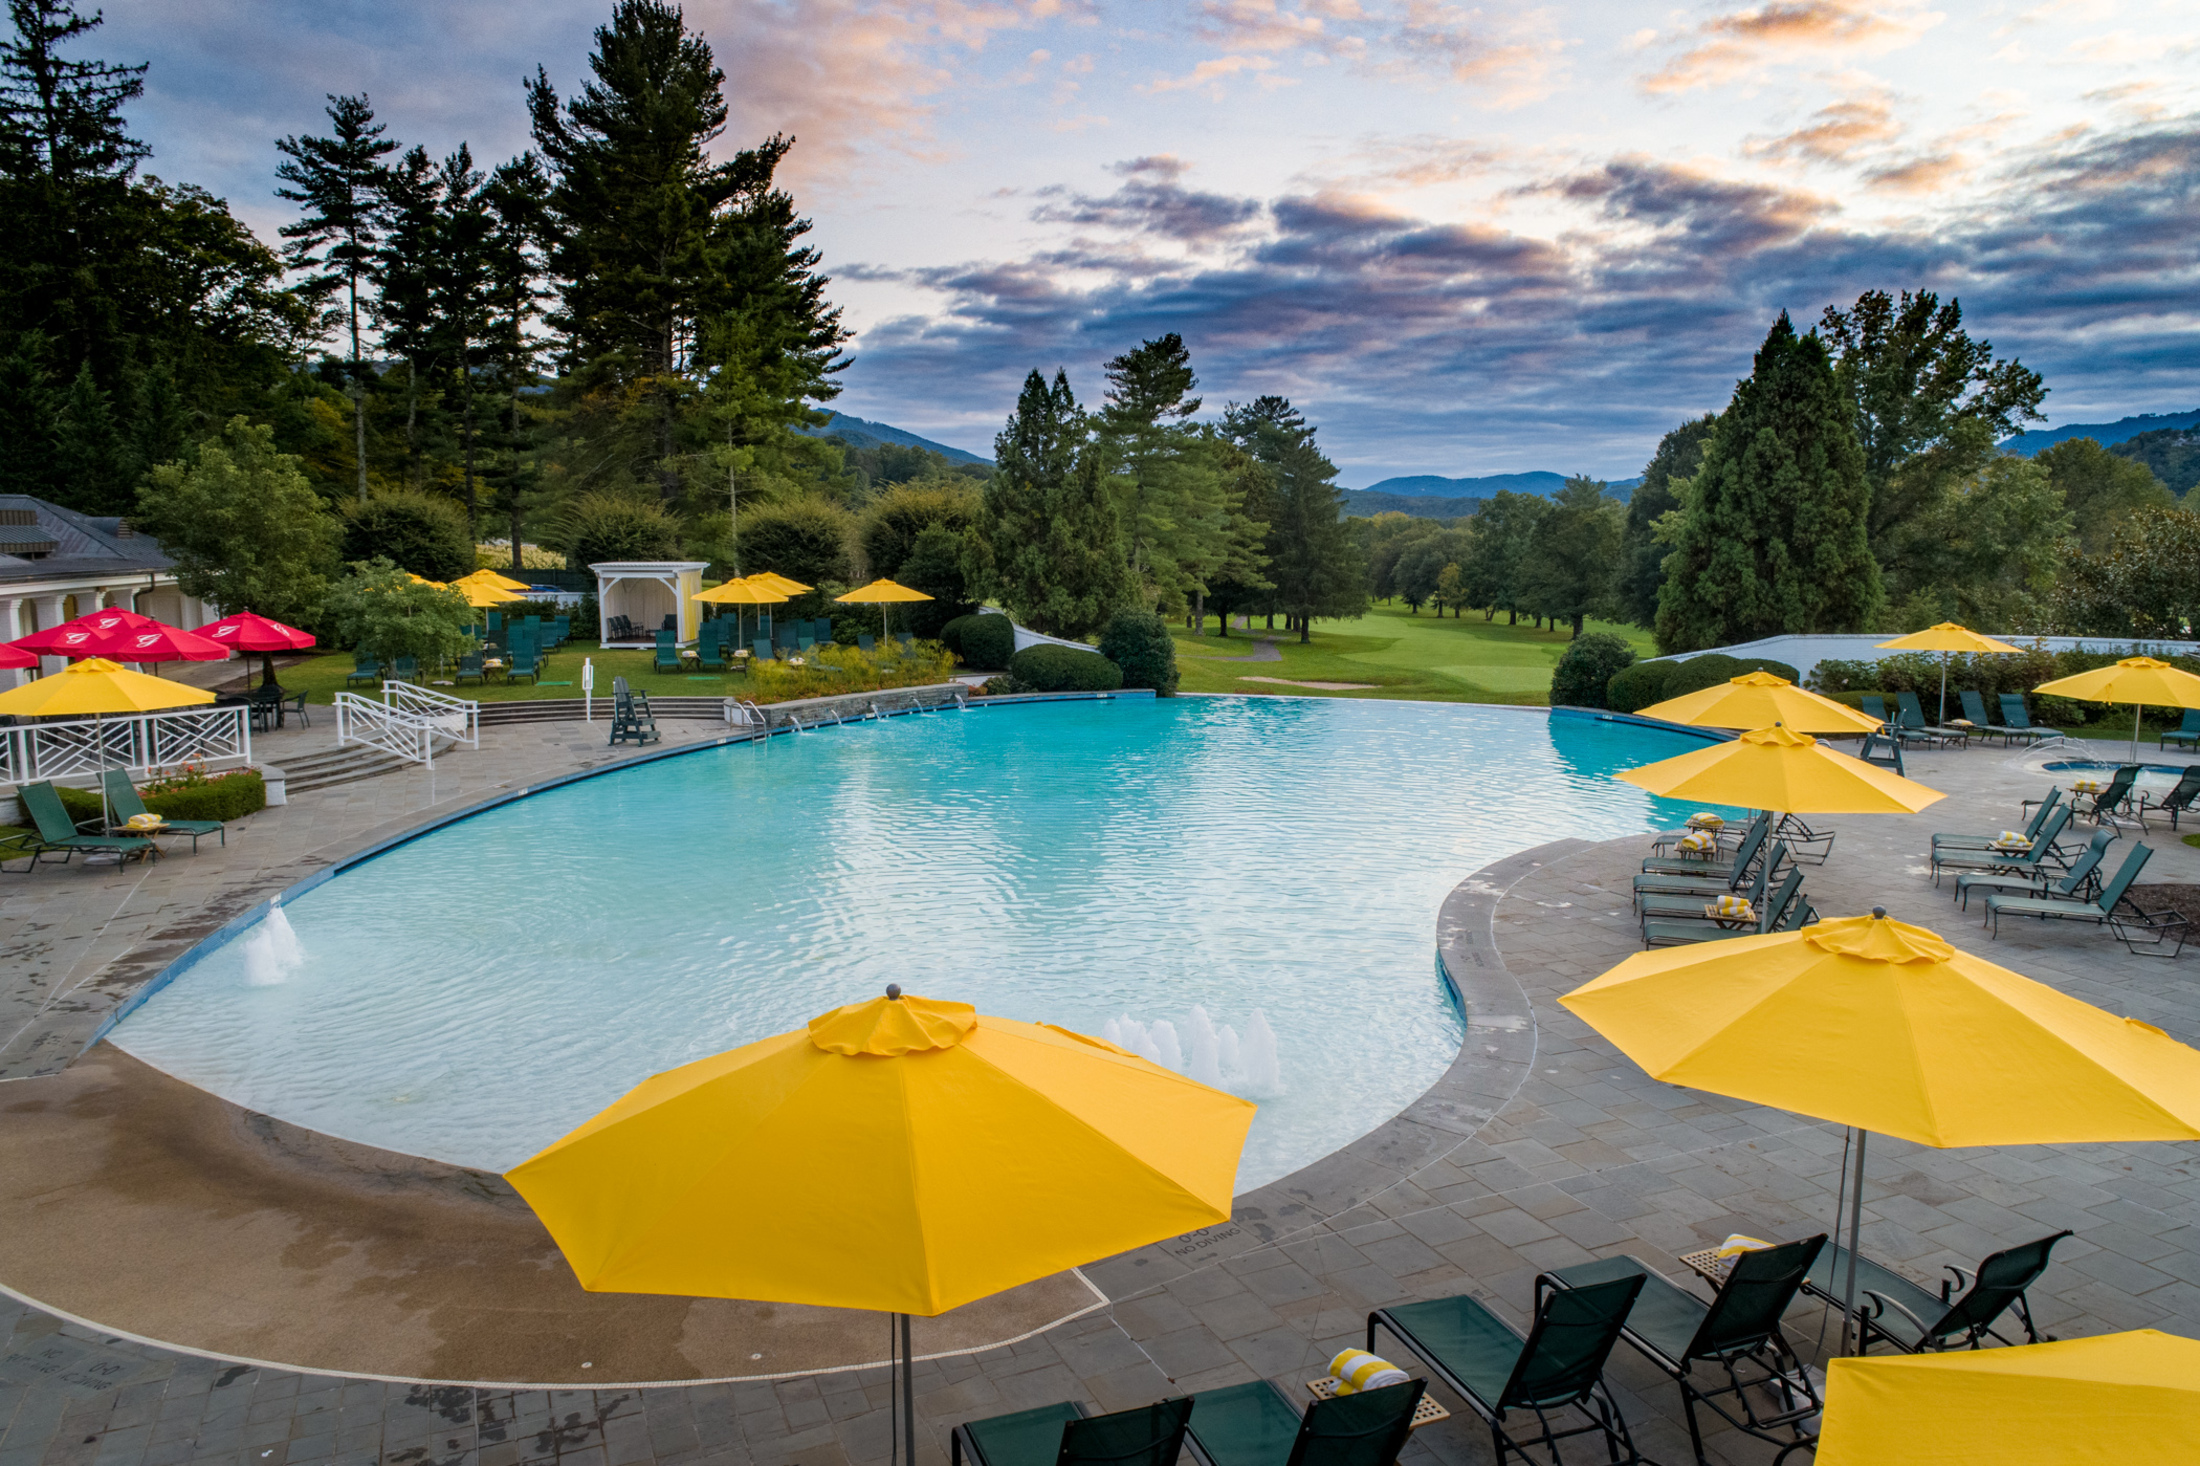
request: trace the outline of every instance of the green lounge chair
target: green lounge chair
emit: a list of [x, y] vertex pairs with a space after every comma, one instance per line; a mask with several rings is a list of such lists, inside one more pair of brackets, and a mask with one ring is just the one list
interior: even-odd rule
[[[2033, 810], [2022, 832], [2029, 838], [2036, 837], [2051, 812], [2062, 801], [2062, 792], [2059, 787], [2050, 786], [2047, 795], [2040, 801], [2024, 801], [2023, 807]], [[1943, 849], [1982, 849], [1990, 847], [1999, 836], [1995, 834], [1971, 834], [1937, 833], [1932, 837], [1932, 847], [1936, 851]]]
[[2176, 742], [2184, 747], [2200, 749], [2200, 709], [2184, 709], [2180, 727], [2162, 732], [2157, 748], [2166, 750], [2169, 743]]
[[504, 625], [503, 613], [488, 610], [485, 614], [485, 624], [490, 631], [494, 632], [502, 629]]
[[2054, 843], [2067, 825], [2073, 812], [2069, 805], [2054, 809], [2031, 836], [2031, 844], [2024, 851], [2002, 851], [1989, 846], [1970, 848], [1935, 847], [1930, 854], [1930, 868], [1937, 888], [1943, 870], [2007, 870], [2019, 873], [2046, 869], [2042, 863], [2052, 858]]
[[477, 652], [461, 654], [454, 677], [455, 684], [464, 684], [470, 680], [476, 683], [485, 684], [484, 653]]
[[1884, 699], [1877, 695], [1865, 695], [1860, 699], [1865, 715], [1881, 720], [1880, 736], [1891, 740], [1899, 747], [1911, 743], [1923, 743], [1937, 746], [1940, 741], [1936, 736], [1923, 730], [1905, 727], [1886, 707]]
[[867, 653], [875, 650], [875, 640], [868, 632], [859, 632], [857, 641], [858, 649]]
[[1185, 1442], [1198, 1466], [1392, 1466], [1410, 1434], [1412, 1419], [1427, 1385], [1419, 1380], [1316, 1401], [1302, 1417], [1273, 1381], [1265, 1380], [1196, 1393]]
[[347, 686], [362, 682], [369, 684], [379, 681], [382, 675], [381, 665], [376, 658], [362, 653], [355, 653], [355, 665], [352, 671], [346, 675], [345, 681]]
[[2117, 767], [2106, 786], [2094, 793], [2073, 792], [2072, 807], [2076, 817], [2088, 819], [2097, 824], [2115, 820], [2129, 803], [2133, 786], [2142, 768], [2136, 763]]
[[1998, 921], [2003, 914], [2034, 916], [2038, 918], [2081, 921], [2096, 925], [2109, 925], [2135, 954], [2138, 948], [2122, 927], [2131, 926], [2154, 932], [2149, 944], [2156, 945], [2174, 930], [2179, 951], [2183, 943], [2183, 921], [2169, 914], [2145, 914], [2133, 903], [2128, 919], [2119, 912], [2129, 889], [2151, 856], [2151, 847], [2136, 843], [2094, 901], [2083, 902], [2047, 897], [2026, 897], [1989, 893], [1986, 903], [1986, 925], [1998, 940]]
[[76, 852], [116, 854], [118, 864], [132, 856], [147, 856], [158, 853], [153, 842], [147, 838], [106, 835], [88, 835], [79, 833], [50, 780], [22, 786], [18, 791], [19, 801], [35, 827], [41, 855], [50, 850], [63, 851], [63, 864]]
[[2003, 722], [2012, 739], [2020, 739], [2028, 743], [2042, 739], [2062, 736], [2061, 730], [2031, 723], [2021, 694], [2004, 693], [1999, 695], [1998, 702], [2003, 714]]
[[2084, 900], [2098, 880], [2097, 871], [2109, 846], [2119, 836], [2111, 829], [2097, 829], [2085, 849], [2063, 877], [2051, 882], [2046, 871], [2036, 867], [2022, 871], [1964, 871], [1957, 876], [1956, 898], [1963, 909], [1967, 910], [1969, 895], [1975, 892], [1992, 893], [1997, 891], [2070, 900]]
[[915, 638], [911, 632], [894, 633], [894, 638], [905, 651], [913, 649]]
[[699, 641], [695, 669], [701, 671], [723, 672], [726, 668], [726, 659], [721, 642], [716, 636]]
[[767, 638], [760, 638], [751, 641], [751, 663], [773, 660], [774, 654], [772, 642]]
[[420, 680], [417, 659], [411, 656], [401, 656], [393, 659], [389, 675], [390, 680], [416, 683]]
[[1673, 884], [1653, 890], [1637, 889], [1635, 897], [1638, 910], [1644, 918], [1691, 917], [1698, 915], [1705, 905], [1725, 895], [1744, 895], [1760, 911], [1772, 877], [1783, 864], [1787, 864], [1785, 845], [1776, 844], [1765, 860], [1759, 862], [1753, 875], [1740, 886], [1714, 880], [1684, 883], [1682, 878], [1658, 878]]
[[[107, 770], [103, 777], [110, 820], [109, 834], [128, 834], [127, 821], [133, 817], [150, 813], [124, 770]], [[200, 838], [209, 833], [218, 834], [222, 845], [226, 846], [226, 827], [222, 821], [167, 818], [164, 823], [167, 830], [190, 837], [195, 855]]]
[[2181, 814], [2187, 812], [2193, 799], [2200, 794], [2200, 764], [2185, 769], [2175, 787], [2157, 802], [2146, 792], [2141, 790], [2135, 809], [2143, 830], [2147, 828], [2146, 817], [2150, 812], [2168, 814], [2173, 831], [2177, 830]]
[[[2067, 1230], [1987, 1256], [1975, 1271], [1949, 1267], [1956, 1276], [1936, 1293], [1867, 1258], [1858, 1258], [1856, 1285], [1862, 1349], [1882, 1341], [1906, 1353], [1936, 1352], [1956, 1347], [1977, 1349], [1989, 1338], [2006, 1345], [2015, 1343], [1992, 1326], [2013, 1309], [2029, 1343], [2044, 1342], [2029, 1313], [2027, 1289], [2046, 1272], [2054, 1245], [2072, 1233]], [[1847, 1287], [1848, 1251], [1829, 1245], [1812, 1264], [1805, 1289], [1838, 1307]]]
[[1704, 903], [1699, 904], [1694, 915], [1679, 914], [1644, 920], [1642, 927], [1645, 948], [1716, 941], [1797, 928], [1806, 922], [1800, 914], [1807, 905], [1800, 892], [1802, 877], [1801, 868], [1790, 865], [1788, 874], [1768, 901], [1755, 904], [1758, 915], [1756, 925], [1724, 925], [1700, 914]]
[[[1715, 859], [1652, 856], [1641, 862], [1641, 874], [1646, 875], [1676, 875], [1693, 877], [1724, 876], [1731, 880], [1748, 868], [1739, 858], [1722, 863]], [[1742, 849], [1750, 849], [1752, 861], [1770, 830], [1771, 820], [1769, 815], [1759, 814], [1745, 831], [1741, 845], [1737, 847], [1737, 858]]]
[[[1679, 1387], [1697, 1463], [1707, 1466], [1696, 1408], [1702, 1403], [1736, 1430], [1781, 1448], [1781, 1456], [1811, 1440], [1801, 1427], [1822, 1408], [1815, 1387], [1782, 1333], [1780, 1323], [1827, 1238], [1822, 1235], [1740, 1254], [1709, 1304], [1655, 1273], [1635, 1257], [1622, 1255], [1559, 1269], [1538, 1276], [1536, 1289], [1589, 1287], [1622, 1278], [1640, 1277], [1643, 1287], [1628, 1314], [1621, 1337]], [[1694, 1378], [1697, 1365], [1708, 1365], [1709, 1387]]]
[[1635, 903], [1639, 909], [1645, 900], [1654, 895], [1713, 895], [1739, 890], [1751, 881], [1763, 863], [1756, 858], [1769, 837], [1770, 821], [1753, 822], [1724, 873], [1714, 867], [1707, 873], [1698, 875], [1638, 874], [1633, 881]]
[[[1611, 1463], [1642, 1461], [1620, 1412], [1602, 1381], [1603, 1369], [1644, 1282], [1632, 1276], [1569, 1290], [1540, 1290], [1532, 1330], [1525, 1338], [1472, 1297], [1460, 1296], [1381, 1309], [1369, 1314], [1367, 1349], [1374, 1353], [1378, 1326], [1385, 1329], [1490, 1426], [1499, 1464], [1514, 1454], [1529, 1462], [1528, 1447], [1535, 1446], [1559, 1460], [1558, 1441], [1585, 1435], [1602, 1435]], [[1578, 1412], [1586, 1423], [1563, 1429], [1561, 1412]], [[1508, 1429], [1507, 1415], [1515, 1417], [1519, 1437]]]
[[1080, 1403], [1068, 1402], [957, 1425], [951, 1433], [951, 1466], [962, 1466], [966, 1458], [975, 1466], [1176, 1466], [1186, 1436], [1186, 1422], [1194, 1409], [1192, 1397], [1178, 1396], [1150, 1405], [1097, 1416], [1089, 1415]]
[[1970, 720], [1979, 737], [1996, 736], [2002, 737], [2005, 743], [2019, 731], [1997, 722], [1987, 713], [1982, 694], [1974, 690], [1962, 690], [1959, 694], [1965, 717]]
[[679, 672], [681, 661], [676, 647], [671, 644], [667, 633], [659, 633], [660, 639], [655, 648], [653, 662], [653, 671], [660, 673]]
[[513, 650], [507, 660], [505, 678], [508, 683], [524, 677], [531, 683], [540, 682], [540, 669], [538, 659], [532, 646], [522, 645]]
[[1923, 712], [1918, 694], [1914, 692], [1897, 692], [1898, 725], [1905, 729], [1924, 733], [1943, 743], [1951, 741], [1968, 742], [1969, 731], [1958, 727], [1935, 725], [1929, 722]]

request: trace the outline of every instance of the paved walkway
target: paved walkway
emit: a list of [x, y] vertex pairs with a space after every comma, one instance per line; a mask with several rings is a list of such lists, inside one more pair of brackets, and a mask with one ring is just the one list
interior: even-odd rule
[[[1554, 1001], [1635, 948], [1625, 892], [1642, 840], [1543, 846], [1466, 879], [1438, 917], [1439, 944], [1469, 998], [1469, 1041], [1446, 1079], [1397, 1119], [1326, 1160], [1241, 1199], [1233, 1223], [1087, 1268], [1112, 1307], [1013, 1346], [919, 1364], [920, 1456], [944, 1461], [946, 1427], [963, 1418], [1075, 1397], [1114, 1409], [1176, 1391], [1269, 1376], [1295, 1390], [1337, 1348], [1357, 1341], [1369, 1307], [1469, 1290], [1518, 1320], [1536, 1270], [1626, 1250], [1676, 1274], [1675, 1254], [1738, 1230], [1791, 1236], [1825, 1229], [1842, 1142], [1834, 1127], [1650, 1082]], [[580, 1466], [717, 1461], [867, 1463], [886, 1458], [885, 1371], [873, 1368], [778, 1382], [559, 1393], [430, 1389], [218, 1364], [103, 1336], [30, 1309], [0, 1308], [0, 1465], [162, 1466], [340, 1461], [353, 1466], [571, 1461]], [[1927, 1281], [1936, 1267], [2068, 1225], [2076, 1231], [2037, 1294], [2043, 1327], [2067, 1335], [2151, 1325], [2200, 1336], [2200, 1239], [2190, 1221], [2200, 1184], [2200, 1146], [2043, 1147], [1941, 1152], [1875, 1142], [1866, 1205], [1866, 1247]], [[1968, 948], [2193, 1042], [2200, 1038], [2191, 956], [2173, 963], [2130, 957], [2100, 932], [2032, 927], [1988, 944], [1920, 871], [1931, 829], [2000, 827], [2047, 780], [2020, 759], [1974, 750], [1918, 757], [1911, 772], [1953, 796], [1921, 817], [1832, 820], [1840, 843], [1807, 887], [1816, 905], [1837, 915], [1880, 903]], [[40, 991], [99, 995], [100, 953], [131, 950], [90, 906], [46, 909], [45, 940], [75, 979]], [[1688, 1455], [1671, 1388], [1622, 1350], [1612, 1372], [1644, 1449], [1667, 1463]], [[1488, 1462], [1488, 1435], [1465, 1413], [1417, 1435], [1404, 1462]], [[2150, 880], [2200, 879], [2200, 853], [2156, 834]], [[118, 875], [92, 878], [117, 922], [141, 921]], [[1759, 1463], [1771, 1452], [1753, 1442], [1713, 1437], [1714, 1460]], [[1807, 1346], [1823, 1317], [1804, 1307], [1789, 1322]], [[179, 895], [171, 920], [201, 923]]]

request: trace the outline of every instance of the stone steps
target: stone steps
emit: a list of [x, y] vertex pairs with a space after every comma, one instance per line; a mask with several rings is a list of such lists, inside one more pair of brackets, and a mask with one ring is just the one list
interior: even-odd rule
[[284, 771], [286, 797], [311, 790], [347, 784], [413, 767], [411, 762], [366, 745], [332, 747], [305, 754], [287, 755], [279, 766]]

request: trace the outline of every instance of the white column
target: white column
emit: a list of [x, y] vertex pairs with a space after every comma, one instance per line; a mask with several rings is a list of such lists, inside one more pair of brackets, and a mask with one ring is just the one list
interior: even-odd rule
[[[64, 596], [58, 593], [32, 598], [41, 631], [63, 624], [66, 619], [64, 615]], [[43, 656], [40, 668], [42, 674], [51, 675], [64, 671], [69, 664], [66, 658], [51, 656]]]
[[[19, 617], [20, 597], [5, 596], [0, 598], [0, 641], [11, 641], [27, 633], [20, 623]], [[28, 669], [8, 669], [5, 674], [6, 682], [9, 688], [20, 686], [29, 680]]]

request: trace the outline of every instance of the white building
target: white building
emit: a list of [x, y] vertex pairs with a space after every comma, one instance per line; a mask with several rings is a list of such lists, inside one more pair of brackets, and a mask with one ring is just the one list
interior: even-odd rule
[[[0, 494], [0, 641], [10, 641], [102, 609], [126, 608], [184, 629], [194, 629], [218, 618], [217, 610], [181, 593], [169, 560], [153, 539], [133, 533], [126, 520], [87, 516], [29, 496]], [[44, 658], [43, 671], [56, 673], [68, 666], [65, 658]], [[12, 686], [28, 679], [28, 671], [0, 672]]]

